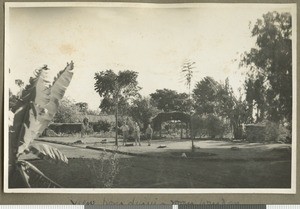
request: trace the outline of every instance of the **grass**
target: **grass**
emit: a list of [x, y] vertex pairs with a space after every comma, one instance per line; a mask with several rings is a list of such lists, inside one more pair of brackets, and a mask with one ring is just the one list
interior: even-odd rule
[[266, 161], [254, 160], [247, 161], [225, 160], [208, 161], [199, 159], [166, 158], [148, 157], [123, 157], [119, 154], [101, 153], [106, 157], [102, 159], [77, 158], [69, 159], [69, 165], [52, 165], [46, 162], [39, 160], [34, 160], [33, 163], [45, 173], [49, 177], [66, 188], [167, 188], [290, 188], [291, 182], [291, 160]]

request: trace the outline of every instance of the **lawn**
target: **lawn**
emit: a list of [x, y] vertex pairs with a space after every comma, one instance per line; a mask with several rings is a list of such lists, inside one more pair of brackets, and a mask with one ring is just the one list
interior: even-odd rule
[[[60, 164], [51, 164], [45, 161], [38, 159], [31, 154], [23, 157], [30, 161], [49, 177], [65, 188], [291, 188], [291, 152], [290, 145], [286, 144], [261, 144], [257, 143], [216, 141], [212, 140], [200, 141], [194, 141], [197, 148], [193, 153], [190, 148], [190, 141], [186, 140], [161, 140], [153, 141], [150, 147], [144, 141], [141, 146], [126, 147], [122, 146], [118, 147], [119, 153], [113, 153], [116, 148], [111, 141], [107, 144], [98, 143], [104, 139], [94, 138], [87, 138], [82, 140], [83, 144], [72, 144], [79, 139], [73, 138], [44, 138], [42, 143], [57, 147], [60, 150], [70, 159], [68, 165]], [[105, 148], [107, 151], [88, 149], [85, 147]], [[167, 148], [161, 149], [157, 148], [160, 144], [165, 144]], [[181, 157], [184, 152], [187, 157]], [[126, 153], [132, 153], [136, 155], [124, 154]], [[62, 141], [67, 144], [61, 144]]]
[[247, 161], [231, 160], [211, 160], [154, 157], [124, 157], [118, 154], [105, 153], [106, 158], [102, 159], [80, 158], [69, 159], [69, 165], [53, 165], [35, 159], [33, 163], [50, 177], [66, 188], [103, 188], [107, 187], [116, 188], [290, 188], [291, 164], [289, 160], [275, 161], [264, 161], [260, 160], [256, 161], [252, 160]]

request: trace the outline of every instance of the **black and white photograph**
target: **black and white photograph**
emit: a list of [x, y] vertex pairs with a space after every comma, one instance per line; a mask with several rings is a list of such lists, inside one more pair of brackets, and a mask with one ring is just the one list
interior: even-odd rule
[[296, 190], [296, 122], [296, 4], [222, 3], [178, 3], [174, 4], [70, 2], [59, 3], [31, 2], [5, 3], [4, 123], [4, 192], [9, 193], [234, 193], [263, 193], [294, 194]]

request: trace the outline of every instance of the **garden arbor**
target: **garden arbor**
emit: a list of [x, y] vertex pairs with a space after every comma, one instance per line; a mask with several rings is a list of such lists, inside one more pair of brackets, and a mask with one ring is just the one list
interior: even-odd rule
[[[163, 122], [174, 120], [178, 120], [182, 122], [180, 123], [185, 123], [186, 132], [187, 134], [189, 129], [190, 131], [191, 123], [191, 117], [189, 114], [181, 112], [164, 112], [157, 114], [153, 119], [152, 117], [152, 122], [154, 131], [159, 131], [160, 133], [160, 138], [161, 136], [161, 126]], [[181, 139], [182, 137], [182, 125], [181, 127]], [[188, 137], [187, 135], [186, 137]]]

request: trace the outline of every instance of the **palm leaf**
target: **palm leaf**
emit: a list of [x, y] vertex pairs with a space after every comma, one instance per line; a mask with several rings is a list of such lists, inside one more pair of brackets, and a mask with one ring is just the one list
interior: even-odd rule
[[52, 163], [54, 162], [55, 163], [62, 162], [67, 164], [68, 162], [68, 160], [66, 156], [60, 151], [56, 148], [45, 144], [34, 144], [29, 147], [29, 150], [34, 154], [39, 157], [39, 158], [44, 159]]
[[19, 101], [16, 106], [17, 111], [15, 113], [12, 131], [12, 136], [10, 139], [11, 152], [11, 156], [19, 155], [19, 154], [23, 153], [30, 143], [34, 138], [32, 138], [33, 133], [37, 130], [37, 125], [35, 121], [38, 114], [35, 105], [43, 105], [48, 102], [47, 97], [49, 92], [47, 89], [49, 83], [46, 79], [48, 69], [46, 65], [40, 69], [35, 71], [35, 77], [30, 79], [30, 84], [26, 86], [22, 93]]
[[72, 61], [70, 64], [67, 64], [66, 68], [58, 73], [58, 74], [54, 81], [50, 90], [50, 99], [48, 103], [47, 103], [45, 107], [45, 111], [39, 117], [38, 115], [38, 120], [41, 124], [37, 133], [37, 135], [43, 134], [42, 133], [49, 124], [58, 110], [59, 102], [63, 97], [67, 88], [69, 85], [73, 75], [73, 71], [74, 65]]
[[33, 188], [61, 188], [61, 186], [44, 175], [40, 170], [30, 163], [26, 161], [19, 161], [18, 163], [18, 167], [21, 174], [25, 180], [28, 187]]

